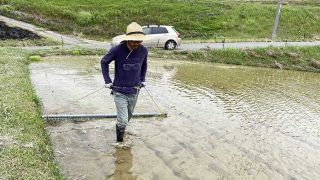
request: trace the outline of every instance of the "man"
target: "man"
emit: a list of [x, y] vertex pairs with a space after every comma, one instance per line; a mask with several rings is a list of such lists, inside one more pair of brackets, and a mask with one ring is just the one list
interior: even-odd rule
[[[105, 83], [105, 87], [111, 88], [114, 96], [114, 101], [116, 105], [117, 111], [117, 116], [116, 133], [118, 142], [122, 142], [124, 137], [125, 129], [132, 115], [138, 98], [139, 90], [143, 85], [145, 79], [147, 68], [147, 60], [148, 52], [146, 48], [141, 44], [145, 37], [145, 36], [140, 25], [134, 22], [127, 26], [126, 34], [124, 40], [124, 42], [110, 49], [108, 53], [101, 59], [101, 64], [102, 72], [104, 79]], [[114, 78], [113, 83], [109, 75], [109, 64], [114, 60], [115, 62], [115, 67]]]

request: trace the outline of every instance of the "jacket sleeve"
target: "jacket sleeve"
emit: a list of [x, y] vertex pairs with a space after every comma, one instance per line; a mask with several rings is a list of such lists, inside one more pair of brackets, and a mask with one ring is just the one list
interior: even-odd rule
[[147, 65], [148, 51], [145, 56], [144, 60], [142, 64], [141, 71], [140, 80], [141, 82], [145, 82], [145, 78], [147, 70]]
[[111, 48], [108, 53], [107, 52], [101, 60], [101, 68], [105, 83], [105, 84], [112, 83], [112, 81], [109, 75], [109, 65], [115, 58], [115, 49], [113, 48]]

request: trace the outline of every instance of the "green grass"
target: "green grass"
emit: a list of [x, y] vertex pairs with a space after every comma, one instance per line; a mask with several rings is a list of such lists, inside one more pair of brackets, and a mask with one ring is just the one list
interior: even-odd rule
[[315, 68], [312, 64], [317, 61], [320, 63], [320, 46], [306, 47], [291, 47], [269, 47], [265, 48], [243, 49], [233, 49], [229, 48], [223, 49], [208, 49], [193, 51], [176, 51], [170, 52], [156, 51], [152, 56], [169, 59], [183, 60], [203, 62], [221, 63], [226, 64], [240, 65], [262, 67], [272, 68], [276, 68], [275, 61], [283, 65], [283, 69], [294, 70], [317, 72], [320, 72], [320, 69]]
[[0, 85], [0, 163], [0, 177], [4, 179], [62, 179], [54, 160], [51, 144], [45, 129], [45, 124], [41, 117], [41, 107], [39, 100], [35, 94], [33, 87], [29, 78], [28, 65], [30, 62], [27, 57], [29, 56], [27, 51], [4, 48], [0, 48]]
[[[151, 24], [162, 24], [173, 25], [182, 35], [183, 39], [210, 39], [214, 41], [228, 40], [270, 40], [276, 7], [276, 0], [244, 0], [240, 1], [227, 0], [223, 1], [215, 0], [151, 0], [55, 0], [48, 1], [44, 0], [1, 0], [2, 4], [6, 4], [5, 8], [0, 9], [0, 13], [32, 22], [42, 26], [48, 27], [53, 30], [71, 33], [82, 33], [89, 37], [108, 39], [116, 35], [124, 33], [126, 27], [130, 22], [135, 21], [142, 25]], [[320, 2], [317, 0], [288, 0], [284, 2], [278, 34], [278, 40], [309, 40], [320, 39]], [[14, 13], [16, 10], [24, 13]]]
[[0, 47], [7, 47], [5, 46], [15, 47], [36, 46], [44, 46], [57, 45], [61, 45], [61, 42], [56, 41], [46, 38], [39, 38], [41, 39], [29, 40], [1, 40], [0, 43]]
[[36, 50], [32, 51], [32, 55], [37, 56], [43, 57], [54, 56], [88, 56], [92, 55], [101, 56], [105, 54], [107, 50], [103, 49], [96, 49], [78, 48], [74, 48], [72, 49], [60, 49], [42, 50]]
[[[276, 68], [275, 61], [283, 65], [283, 69], [316, 72], [320, 72], [320, 69], [315, 68], [312, 64], [317, 61], [320, 63], [320, 46], [308, 46], [304, 47], [287, 46], [283, 47], [275, 47], [257, 48], [249, 49], [245, 48], [241, 49], [234, 49], [230, 48], [220, 49], [206, 49], [190, 51], [166, 51], [158, 49], [150, 48], [149, 58], [157, 58], [187, 61], [219, 63], [228, 64], [250, 66], [272, 68]], [[41, 57], [63, 55], [81, 56], [92, 55], [102, 56], [107, 52], [103, 49], [92, 49], [78, 48], [80, 49], [60, 50], [45, 50], [33, 51], [35, 55], [40, 55]]]

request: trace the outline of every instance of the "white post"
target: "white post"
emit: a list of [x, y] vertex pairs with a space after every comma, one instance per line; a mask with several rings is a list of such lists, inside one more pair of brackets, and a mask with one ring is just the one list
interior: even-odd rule
[[272, 35], [272, 40], [274, 40], [277, 36], [277, 31], [280, 17], [281, 11], [282, 0], [278, 0], [278, 2], [276, 14], [274, 25]]
[[61, 36], [61, 40], [62, 50], [64, 47], [64, 43], [63, 36]]

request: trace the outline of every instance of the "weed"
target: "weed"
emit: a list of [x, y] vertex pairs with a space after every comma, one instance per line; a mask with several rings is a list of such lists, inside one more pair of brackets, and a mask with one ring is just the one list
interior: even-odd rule
[[77, 17], [77, 23], [80, 25], [84, 25], [82, 26], [88, 25], [92, 22], [93, 18], [93, 16], [90, 12], [84, 11], [80, 11]]
[[32, 55], [34, 56], [29, 56], [28, 60], [29, 58], [29, 60], [34, 62], [35, 61], [40, 61], [40, 59], [41, 59], [39, 55]]

